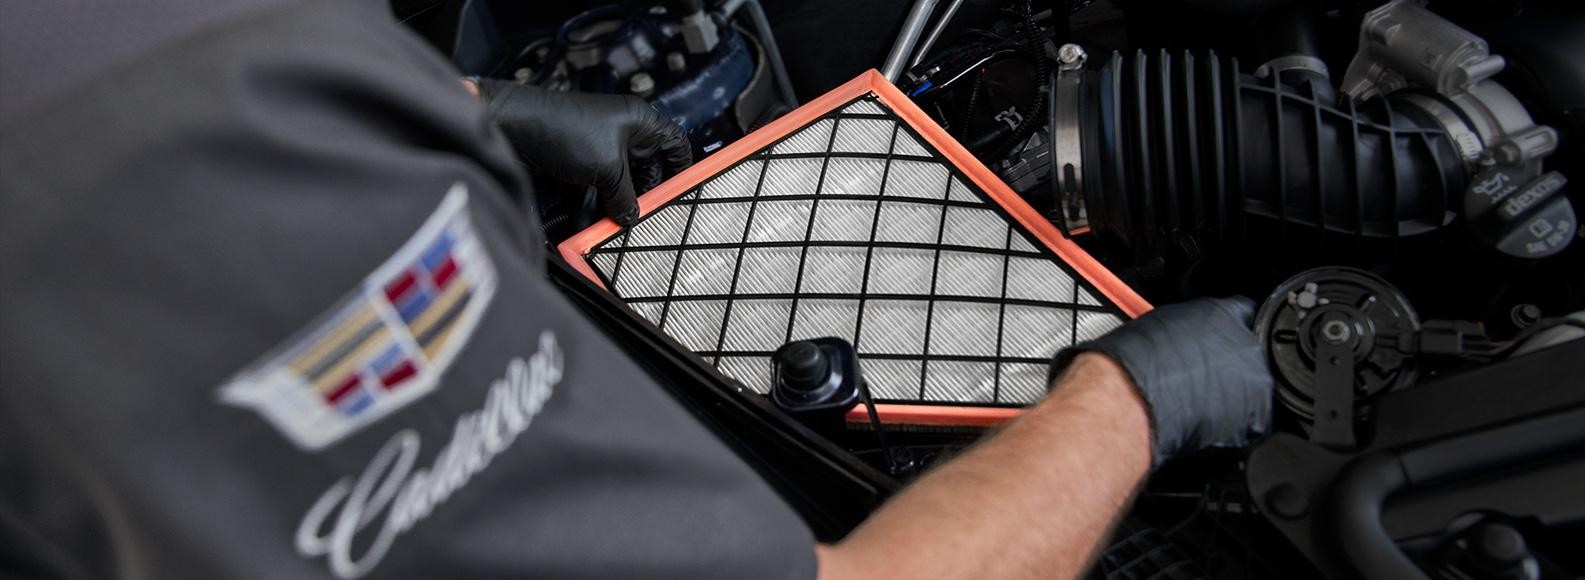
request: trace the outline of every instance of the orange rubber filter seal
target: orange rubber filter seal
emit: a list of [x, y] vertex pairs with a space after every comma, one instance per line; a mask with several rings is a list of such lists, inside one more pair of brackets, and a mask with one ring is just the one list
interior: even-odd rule
[[[1045, 393], [1049, 358], [1062, 347], [1098, 336], [1152, 308], [1148, 303], [1053, 226], [873, 69], [726, 147], [638, 198], [641, 219], [629, 229], [605, 219], [561, 243], [558, 251], [576, 269], [727, 376], [762, 394], [772, 382], [771, 354], [786, 341], [823, 336], [841, 336], [855, 345], [881, 421], [896, 424], [982, 427], [1006, 422]], [[862, 405], [849, 414], [849, 421], [868, 421]]]

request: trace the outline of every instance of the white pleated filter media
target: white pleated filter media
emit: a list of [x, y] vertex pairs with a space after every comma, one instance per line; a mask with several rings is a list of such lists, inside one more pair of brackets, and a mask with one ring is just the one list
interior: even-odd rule
[[772, 378], [770, 354], [788, 341], [825, 336], [843, 337], [857, 346], [863, 371], [878, 402], [1023, 406], [1044, 395], [1049, 359], [1059, 348], [1104, 334], [1126, 320], [1118, 308], [1098, 299], [1093, 287], [1035, 239], [875, 98], [866, 96], [786, 136], [640, 219], [638, 224], [595, 246], [586, 257], [607, 288], [670, 336], [755, 392], [768, 393]]

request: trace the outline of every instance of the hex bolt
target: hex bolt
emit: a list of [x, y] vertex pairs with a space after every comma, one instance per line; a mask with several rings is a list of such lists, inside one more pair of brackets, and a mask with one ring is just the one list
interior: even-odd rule
[[634, 74], [630, 79], [630, 92], [637, 95], [646, 96], [655, 89], [655, 83], [652, 77], [646, 73], [640, 72]]
[[1061, 67], [1065, 70], [1074, 70], [1083, 66], [1087, 59], [1087, 53], [1080, 45], [1069, 43], [1059, 47], [1057, 57]]
[[1338, 319], [1331, 319], [1325, 321], [1322, 325], [1321, 330], [1322, 336], [1329, 342], [1333, 344], [1340, 344], [1349, 339], [1352, 333], [1348, 325], [1345, 321]]

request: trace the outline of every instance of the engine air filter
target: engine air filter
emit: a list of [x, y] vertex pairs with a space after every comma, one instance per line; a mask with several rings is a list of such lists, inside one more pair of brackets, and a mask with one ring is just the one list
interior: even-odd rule
[[627, 230], [606, 219], [562, 243], [559, 251], [576, 268], [728, 376], [763, 394], [771, 388], [771, 353], [790, 340], [837, 335], [855, 344], [882, 421], [934, 425], [990, 425], [1006, 419], [1045, 394], [1049, 358], [1061, 347], [1101, 335], [1151, 306], [1041, 217], [878, 73], [870, 71], [714, 154], [640, 198], [641, 220]]

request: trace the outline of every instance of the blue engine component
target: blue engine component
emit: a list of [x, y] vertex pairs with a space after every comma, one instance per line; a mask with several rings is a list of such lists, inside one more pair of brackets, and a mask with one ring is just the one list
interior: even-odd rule
[[696, 155], [711, 153], [728, 142], [742, 136], [743, 128], [737, 126], [736, 116], [731, 109], [753, 79], [756, 70], [754, 57], [742, 34], [731, 31], [717, 48], [710, 61], [694, 71], [692, 76], [657, 94], [649, 99], [657, 110], [688, 130]]
[[[687, 130], [697, 159], [742, 136], [750, 126], [779, 112], [774, 94], [760, 88], [773, 76], [760, 74], [762, 60], [758, 43], [717, 14], [677, 15], [664, 4], [631, 3], [599, 8], [581, 14], [565, 22], [537, 58], [531, 53], [522, 65], [534, 72], [526, 82], [558, 88], [588, 92], [637, 94]], [[699, 18], [705, 18], [710, 40], [702, 47], [698, 38]]]
[[[777, 83], [782, 77], [767, 26], [758, 20], [751, 30], [734, 26], [728, 14], [707, 12], [688, 2], [637, 1], [606, 6], [583, 12], [559, 25], [553, 33], [529, 42], [506, 66], [519, 81], [555, 90], [639, 95], [647, 100], [657, 111], [685, 128], [696, 160], [701, 159], [746, 134], [751, 129], [792, 108], [790, 89]], [[602, 217], [592, 191], [553, 183], [539, 183], [544, 194], [538, 197], [546, 233], [554, 240], [568, 235]], [[635, 183], [641, 192], [658, 183]]]

